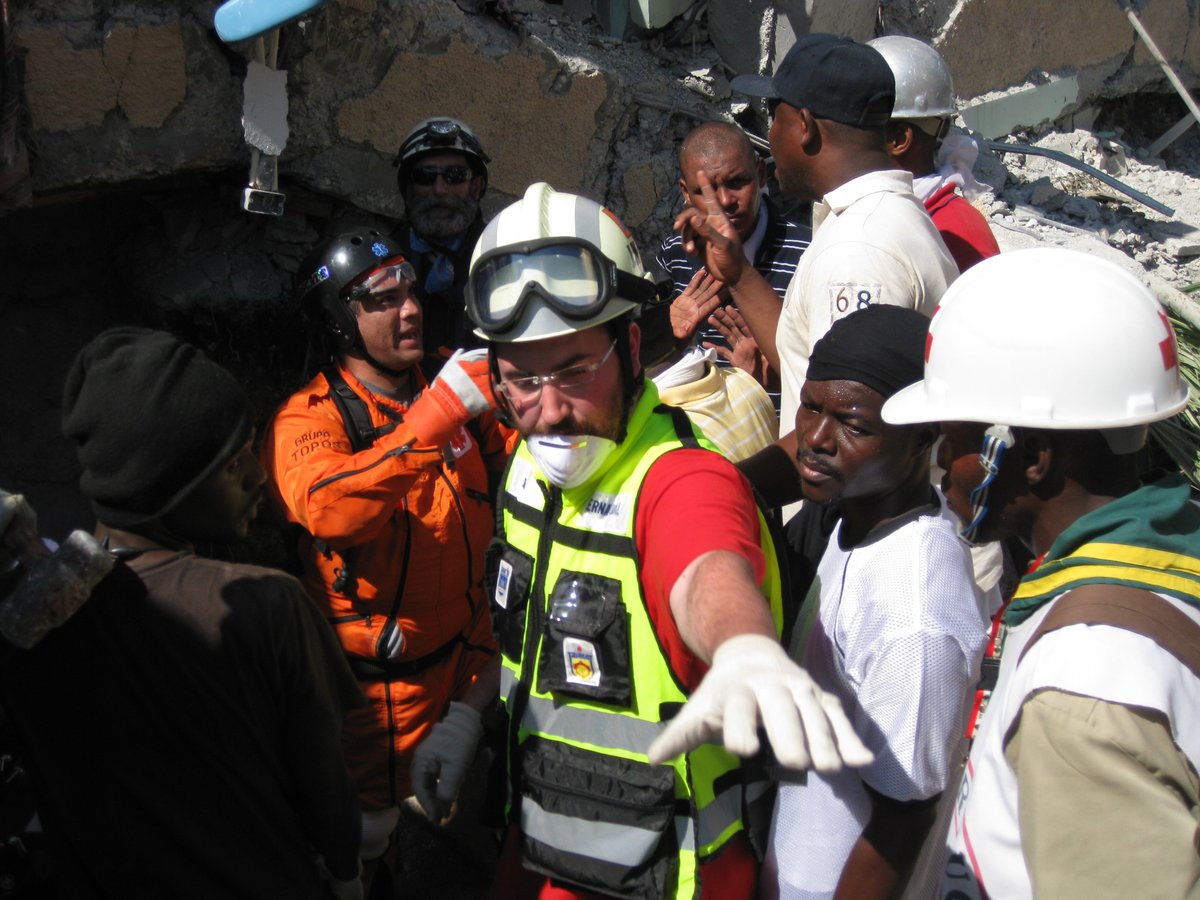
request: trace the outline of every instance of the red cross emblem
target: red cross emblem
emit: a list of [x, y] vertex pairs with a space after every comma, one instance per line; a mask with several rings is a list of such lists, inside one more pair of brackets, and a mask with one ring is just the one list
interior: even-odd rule
[[1165, 372], [1178, 367], [1178, 361], [1176, 340], [1173, 328], [1168, 318], [1163, 312], [1159, 310], [1158, 314], [1167, 332], [1166, 338], [1158, 344], [1162, 355]]
[[933, 341], [932, 324], [937, 315], [942, 308], [939, 304], [935, 309], [930, 319], [929, 329], [927, 332], [925, 344], [925, 356], [924, 360], [927, 365], [930, 358], [931, 349]]

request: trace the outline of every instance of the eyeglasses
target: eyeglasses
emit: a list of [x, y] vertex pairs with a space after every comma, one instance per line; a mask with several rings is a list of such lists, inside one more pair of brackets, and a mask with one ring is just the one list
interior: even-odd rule
[[447, 185], [459, 185], [469, 180], [472, 176], [472, 170], [466, 165], [452, 165], [443, 167], [419, 167], [412, 170], [410, 177], [412, 182], [417, 186], [426, 187], [433, 186], [439, 176]]
[[583, 321], [600, 313], [613, 298], [642, 304], [655, 296], [655, 285], [647, 280], [622, 271], [595, 246], [584, 240], [565, 237], [550, 237], [491, 250], [479, 256], [472, 265], [466, 297], [469, 316], [488, 334], [508, 332], [517, 322], [533, 297], [571, 321]]
[[599, 369], [604, 366], [615, 350], [617, 341], [613, 341], [605, 354], [596, 363], [572, 366], [544, 375], [525, 376], [503, 379], [496, 387], [512, 401], [517, 402], [527, 401], [539, 395], [543, 386], [551, 384], [561, 390], [568, 391], [584, 386], [593, 382]]
[[384, 261], [380, 266], [370, 270], [351, 283], [346, 290], [345, 297], [350, 300], [360, 300], [371, 294], [385, 292], [412, 286], [417, 280], [413, 266], [400, 255]]

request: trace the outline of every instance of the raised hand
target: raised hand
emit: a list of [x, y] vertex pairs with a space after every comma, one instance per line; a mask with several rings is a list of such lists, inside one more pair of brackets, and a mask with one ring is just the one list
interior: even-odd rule
[[702, 260], [711, 276], [727, 285], [736, 283], [747, 266], [742, 243], [735, 229], [723, 211], [706, 173], [702, 169], [696, 174], [702, 197], [700, 207], [688, 205], [675, 219], [674, 229], [681, 233], [683, 249], [689, 254]]
[[735, 306], [723, 306], [716, 309], [708, 318], [708, 323], [719, 332], [729, 345], [728, 347], [706, 343], [705, 347], [714, 348], [720, 356], [732, 364], [746, 371], [765, 387], [769, 387], [770, 371], [769, 364], [741, 314]]
[[674, 336], [678, 342], [690, 342], [701, 326], [715, 310], [719, 309], [723, 301], [721, 292], [724, 284], [710, 276], [706, 269], [702, 268], [692, 278], [687, 287], [672, 301], [670, 309], [670, 319]]

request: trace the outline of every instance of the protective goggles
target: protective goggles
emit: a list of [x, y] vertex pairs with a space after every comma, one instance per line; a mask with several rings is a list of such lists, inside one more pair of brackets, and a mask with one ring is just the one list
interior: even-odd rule
[[514, 326], [532, 299], [543, 302], [569, 321], [583, 321], [600, 313], [610, 300], [618, 298], [641, 304], [653, 299], [657, 290], [652, 282], [623, 272], [591, 243], [580, 239], [554, 237], [498, 248], [481, 255], [473, 266], [466, 294], [468, 313], [484, 332], [503, 333]]
[[457, 165], [438, 167], [427, 166], [414, 168], [410, 174], [410, 179], [413, 184], [423, 187], [429, 187], [434, 185], [439, 176], [447, 185], [458, 185], [464, 183], [472, 177], [473, 173], [469, 166]]
[[359, 300], [371, 294], [402, 290], [406, 292], [416, 283], [417, 277], [413, 266], [401, 256], [395, 256], [385, 261], [379, 266], [361, 275], [349, 284], [345, 292], [346, 300]]

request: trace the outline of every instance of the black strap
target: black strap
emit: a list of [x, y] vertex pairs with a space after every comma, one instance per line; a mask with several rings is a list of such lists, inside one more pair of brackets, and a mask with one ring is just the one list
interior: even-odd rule
[[[397, 423], [393, 421], [381, 426], [373, 426], [366, 402], [348, 385], [337, 366], [330, 365], [323, 369], [322, 373], [330, 386], [330, 397], [334, 402], [342, 418], [353, 453], [357, 453], [370, 447], [380, 437], [393, 431]], [[386, 415], [389, 411], [382, 407]]]
[[1034, 632], [1022, 650], [1018, 664], [1041, 637], [1052, 631], [1075, 624], [1108, 625], [1142, 635], [1152, 640], [1200, 677], [1200, 625], [1163, 598], [1146, 590], [1123, 585], [1099, 583], [1084, 585], [1073, 589], [1059, 599]]
[[352, 671], [358, 680], [367, 682], [388, 681], [412, 676], [428, 669], [448, 656], [455, 646], [465, 642], [460, 633], [440, 647], [425, 656], [412, 660], [395, 661], [391, 660], [367, 660], [360, 657], [346, 656], [347, 660]]

